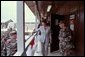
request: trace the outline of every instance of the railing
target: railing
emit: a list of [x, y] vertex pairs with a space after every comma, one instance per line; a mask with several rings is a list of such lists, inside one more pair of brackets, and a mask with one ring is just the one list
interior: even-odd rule
[[26, 53], [29, 46], [31, 45], [31, 49], [32, 48], [34, 40], [35, 40], [35, 37], [37, 33], [35, 33], [31, 35], [25, 42], [25, 49], [23, 53], [21, 52], [17, 52], [12, 56], [18, 56], [16, 55], [21, 56], [26, 56]]
[[36, 35], [36, 33], [35, 33], [29, 37], [26, 41], [25, 44], [25, 49], [28, 45], [29, 47], [29, 45]]
[[[29, 37], [25, 43], [25, 50], [22, 55], [22, 56], [26, 56], [26, 53], [29, 48], [32, 49], [33, 49], [33, 47], [35, 43], [35, 39], [36, 33], [35, 33]], [[30, 53], [32, 52], [30, 51], [29, 51]], [[29, 56], [30, 56], [30, 55], [29, 54]]]

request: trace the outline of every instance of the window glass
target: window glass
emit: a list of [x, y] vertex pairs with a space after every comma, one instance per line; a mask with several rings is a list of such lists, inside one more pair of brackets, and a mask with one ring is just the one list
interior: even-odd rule
[[27, 6], [26, 2], [25, 5], [25, 40], [29, 38], [32, 34], [32, 33], [35, 28], [36, 23], [36, 19], [34, 14], [29, 7], [30, 6]]

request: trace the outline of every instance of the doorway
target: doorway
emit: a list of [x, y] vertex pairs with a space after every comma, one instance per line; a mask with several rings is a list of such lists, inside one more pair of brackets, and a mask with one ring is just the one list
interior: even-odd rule
[[52, 14], [51, 15], [51, 43], [50, 48], [52, 53], [53, 52], [59, 50], [59, 39], [58, 39], [60, 28], [58, 24], [60, 20], [63, 20], [63, 16], [62, 15]]

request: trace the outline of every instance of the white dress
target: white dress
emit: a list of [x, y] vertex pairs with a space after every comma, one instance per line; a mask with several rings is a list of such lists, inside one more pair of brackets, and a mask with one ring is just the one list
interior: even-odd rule
[[[47, 25], [46, 30], [44, 26], [39, 26], [41, 27], [37, 30], [40, 30], [41, 34], [42, 35], [38, 35], [37, 39], [38, 37], [38, 39], [41, 43], [41, 49], [38, 50], [43, 50], [44, 55], [47, 55], [48, 51], [47, 49], [48, 49], [49, 37], [48, 32], [49, 34], [50, 27], [48, 27]], [[44, 45], [44, 49], [43, 47]]]

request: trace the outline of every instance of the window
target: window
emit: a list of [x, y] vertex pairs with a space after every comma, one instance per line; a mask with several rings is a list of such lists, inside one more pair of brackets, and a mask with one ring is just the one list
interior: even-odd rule
[[36, 19], [34, 14], [31, 10], [27, 5], [25, 2], [25, 40], [29, 38], [32, 34], [32, 33], [35, 28], [36, 23]]
[[16, 40], [17, 36], [17, 33], [16, 28], [17, 30], [16, 25], [17, 22], [16, 19], [17, 21], [16, 16], [16, 7], [17, 9], [16, 5], [16, 1], [1, 1], [1, 56], [12, 56], [16, 53], [17, 49], [17, 44]]

